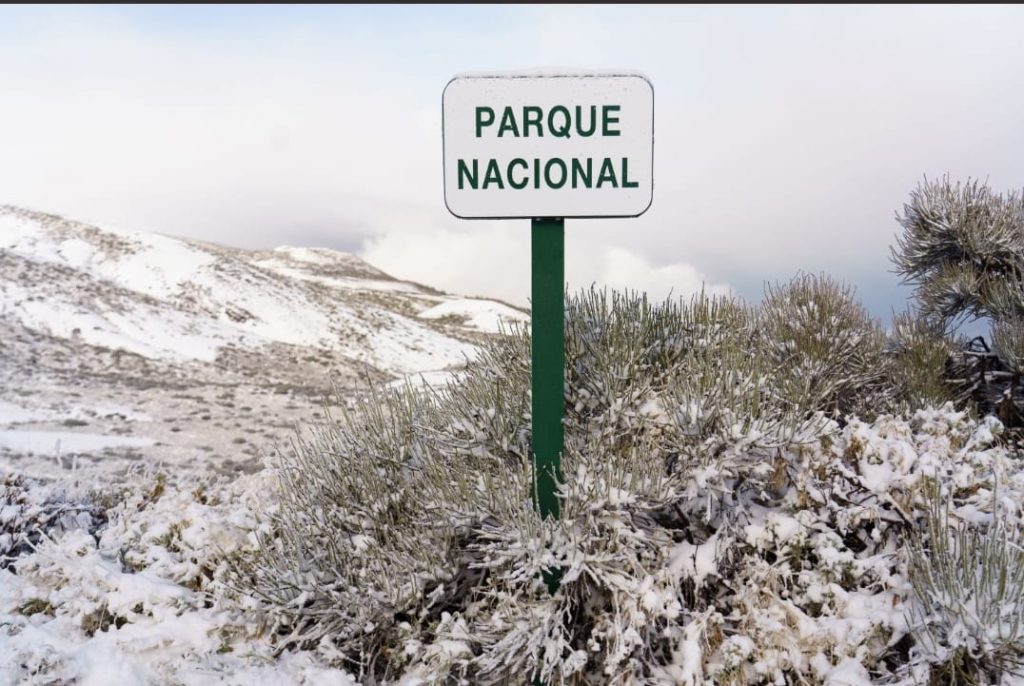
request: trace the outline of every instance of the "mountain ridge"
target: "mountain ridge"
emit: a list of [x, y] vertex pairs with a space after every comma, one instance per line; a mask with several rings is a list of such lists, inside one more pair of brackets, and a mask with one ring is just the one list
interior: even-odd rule
[[474, 356], [479, 344], [498, 329], [498, 320], [525, 322], [525, 312], [495, 300], [459, 297], [392, 276], [354, 255], [326, 248], [283, 246], [268, 250], [248, 250], [202, 241], [93, 225], [46, 213], [0, 204], [0, 467], [16, 463], [52, 475], [66, 469], [65, 458], [74, 454], [105, 468], [124, 468], [127, 461], [159, 461], [232, 471], [240, 464], [253, 471], [268, 442], [285, 437], [297, 421], [323, 418], [323, 403], [336, 396], [349, 397], [359, 388], [423, 378], [436, 384], [452, 377]]
[[[271, 250], [247, 250], [164, 235], [102, 228], [52, 215], [0, 205], [0, 249], [4, 254], [7, 275], [21, 271], [34, 278], [17, 280], [16, 288], [9, 277], [0, 280], [4, 292], [0, 304], [19, 315], [28, 327], [66, 338], [76, 328], [86, 341], [110, 346], [111, 342], [148, 357], [173, 356], [213, 360], [218, 346], [232, 342], [252, 348], [266, 341], [333, 349], [348, 358], [399, 375], [431, 368], [430, 360], [420, 360], [416, 352], [428, 348], [427, 356], [438, 358], [434, 370], [458, 363], [479, 332], [493, 331], [493, 326], [481, 327], [469, 312], [464, 326], [440, 326], [433, 317], [418, 317], [438, 305], [470, 301], [391, 276], [354, 255], [330, 249], [284, 246]], [[131, 330], [150, 313], [139, 312], [139, 304], [163, 308], [165, 326], [182, 315], [188, 320], [173, 328], [182, 345], [170, 345], [171, 341], [140, 341], [144, 333]], [[99, 313], [65, 289], [47, 288], [45, 282], [72, 276], [67, 267], [79, 274], [80, 289], [101, 296], [107, 309]], [[497, 301], [484, 300], [496, 315], [522, 321], [523, 312]], [[131, 322], [104, 316], [117, 305], [135, 315]], [[373, 337], [376, 351], [343, 343], [350, 336], [360, 341]], [[103, 322], [82, 322], [86, 327], [60, 323], [78, 320], [83, 313], [100, 316]], [[50, 302], [52, 311], [25, 302]], [[131, 291], [144, 297], [131, 297], [124, 291]]]

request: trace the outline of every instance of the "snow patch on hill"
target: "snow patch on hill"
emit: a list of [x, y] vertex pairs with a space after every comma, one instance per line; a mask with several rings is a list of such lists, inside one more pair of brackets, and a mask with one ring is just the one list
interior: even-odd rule
[[510, 306], [494, 301], [463, 298], [445, 301], [417, 315], [422, 319], [438, 319], [446, 317], [456, 317], [464, 320], [464, 324], [479, 330], [491, 333], [497, 333], [502, 330], [502, 325], [507, 331], [513, 323], [525, 323], [529, 321], [529, 315]]
[[112, 447], [145, 447], [153, 444], [152, 440], [138, 437], [103, 435], [63, 431], [41, 431], [9, 430], [0, 432], [0, 447], [26, 454], [60, 457], [64, 453], [74, 453], [94, 451]]
[[31, 408], [2, 400], [0, 400], [0, 425], [21, 423], [33, 421], [53, 419], [57, 415], [49, 411], [39, 408]]
[[[69, 223], [65, 227], [48, 229], [46, 225], [33, 220], [32, 214], [20, 213], [12, 208], [0, 208], [0, 248], [29, 259], [69, 267], [133, 291], [159, 298], [178, 294], [185, 283], [200, 276], [202, 269], [216, 261], [214, 256], [195, 249], [181, 241], [161, 235], [93, 228]], [[124, 240], [111, 241], [114, 236]]]
[[[494, 331], [490, 313], [520, 314], [503, 304], [487, 301], [468, 301], [397, 280], [352, 255], [328, 249], [285, 247], [270, 251], [246, 251], [164, 236], [88, 225], [45, 214], [0, 206], [0, 256], [6, 273], [0, 281], [0, 316], [14, 317], [26, 327], [62, 338], [78, 337], [89, 345], [118, 349], [153, 359], [214, 361], [225, 346], [252, 348], [278, 343], [337, 351], [355, 364], [366, 364], [396, 376], [459, 366], [474, 355], [473, 332]], [[439, 326], [431, 321], [431, 312], [468, 312], [466, 326]]]

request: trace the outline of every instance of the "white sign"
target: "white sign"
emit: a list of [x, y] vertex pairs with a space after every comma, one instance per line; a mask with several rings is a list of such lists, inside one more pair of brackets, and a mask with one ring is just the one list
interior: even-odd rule
[[445, 203], [451, 213], [461, 218], [634, 217], [645, 213], [653, 199], [653, 86], [639, 73], [512, 73], [456, 76], [443, 91], [443, 138]]

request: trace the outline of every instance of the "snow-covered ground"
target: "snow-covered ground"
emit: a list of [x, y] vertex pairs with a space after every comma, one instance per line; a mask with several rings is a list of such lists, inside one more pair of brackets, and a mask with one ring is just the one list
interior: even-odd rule
[[64, 431], [40, 431], [8, 430], [0, 432], [0, 447], [9, 451], [41, 456], [51, 456], [58, 459], [64, 454], [74, 454], [99, 450], [111, 447], [150, 447], [155, 441], [145, 438]]
[[[24, 550], [0, 576], [0, 684], [189, 684], [357, 684], [354, 676], [330, 665], [331, 651], [274, 651], [274, 633], [258, 604], [230, 586], [228, 573], [268, 532], [268, 517], [274, 510], [274, 471], [211, 483], [165, 482], [148, 473], [123, 484], [100, 487], [114, 503], [103, 515], [76, 505], [89, 488], [66, 491], [61, 485], [25, 482], [0, 473], [0, 555], [17, 548], [17, 531], [28, 532], [44, 513], [64, 508], [30, 550]], [[1001, 426], [991, 419], [977, 424], [948, 409], [919, 413], [912, 421], [883, 417], [874, 423], [852, 422], [827, 445], [808, 446], [802, 457], [806, 464], [838, 470], [844, 484], [857, 483], [864, 500], [837, 511], [820, 503], [798, 511], [783, 499], [775, 509], [763, 508], [743, 526], [739, 540], [675, 544], [666, 572], [699, 588], [726, 575], [721, 566], [732, 550], [743, 554], [730, 564], [753, 565], [728, 572], [734, 577], [777, 579], [793, 572], [786, 561], [773, 570], [754, 550], [790, 555], [801, 549], [805, 560], [816, 560], [797, 575], [794, 586], [782, 590], [750, 585], [729, 591], [748, 600], [747, 616], [729, 618], [731, 624], [744, 627], [743, 633], [720, 638], [715, 650], [704, 639], [716, 620], [714, 613], [695, 613], [675, 662], [661, 673], [666, 684], [771, 683], [770, 675], [788, 674], [794, 665], [811, 683], [826, 686], [870, 686], [872, 682], [867, 666], [908, 628], [911, 591], [896, 550], [854, 553], [832, 530], [836, 522], [876, 521], [883, 529], [898, 525], [894, 512], [876, 504], [913, 504], [907, 496], [933, 475], [961, 494], [952, 516], [968, 519], [987, 516], [992, 495], [985, 474], [998, 474], [1000, 501], [1013, 522], [1019, 522], [1019, 503], [1024, 494], [1024, 471], [1011, 453], [992, 444]], [[891, 683], [910, 686], [928, 670], [916, 670]], [[470, 648], [451, 637], [445, 649], [460, 655]], [[1003, 686], [1020, 686], [1024, 681], [1011, 675], [1002, 680]], [[412, 671], [401, 684], [421, 683]], [[660, 606], [652, 590], [648, 609]]]
[[[312, 653], [286, 653], [278, 658], [263, 634], [260, 617], [227, 600], [226, 590], [217, 584], [231, 551], [252, 546], [257, 513], [266, 507], [264, 478], [255, 475], [204, 493], [200, 502], [195, 487], [170, 487], [158, 494], [149, 480], [121, 484], [122, 494], [139, 488], [111, 511], [112, 521], [98, 531], [87, 513], [70, 518], [37, 543], [34, 551], [17, 559], [16, 572], [0, 568], [0, 684], [70, 684], [96, 686], [251, 684], [356, 684], [346, 672], [326, 665]], [[6, 553], [11, 540], [5, 529], [18, 517], [32, 518], [56, 492], [54, 487], [36, 483], [16, 491], [0, 471], [0, 557]]]
[[[493, 309], [493, 323], [481, 311], [440, 321], [418, 316], [448, 302], [460, 307], [464, 299], [391, 277], [354, 256], [332, 250], [294, 247], [249, 251], [109, 227], [99, 227], [12, 207], [0, 207], [0, 487], [0, 555], [10, 553], [17, 516], [37, 517], [50, 493], [132, 492], [102, 530], [82, 512], [63, 515], [63, 525], [32, 541], [36, 552], [21, 556], [17, 574], [0, 569], [0, 684], [77, 684], [348, 683], [346, 676], [306, 654], [275, 656], [244, 609], [211, 607], [204, 589], [178, 574], [190, 564], [179, 551], [159, 547], [160, 538], [180, 524], [193, 554], [204, 560], [253, 521], [253, 509], [266, 508], [265, 489], [243, 473], [260, 471], [263, 459], [290, 441], [299, 422], [318, 421], [333, 393], [357, 394], [380, 382], [445, 383], [472, 357], [485, 332], [496, 330], [498, 314], [521, 313], [502, 304], [480, 301]], [[196, 486], [215, 478], [225, 479], [216, 506], [195, 502]], [[126, 568], [121, 551], [137, 543], [146, 560]], [[166, 497], [146, 497], [157, 474], [168, 483]], [[126, 613], [124, 626], [104, 626], [104, 616]]]

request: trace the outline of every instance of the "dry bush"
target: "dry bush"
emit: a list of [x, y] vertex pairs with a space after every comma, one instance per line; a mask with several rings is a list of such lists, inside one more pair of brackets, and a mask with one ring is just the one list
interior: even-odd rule
[[909, 574], [917, 600], [914, 631], [921, 650], [934, 665], [933, 681], [950, 684], [996, 684], [1007, 674], [1021, 676], [1024, 661], [1024, 537], [1017, 514], [999, 507], [998, 489], [992, 494], [993, 510], [985, 525], [954, 519], [948, 498], [937, 483], [931, 481], [927, 492], [929, 504], [924, 528], [909, 538]]
[[[487, 344], [460, 383], [436, 390], [374, 388], [365, 401], [300, 437], [278, 463], [281, 505], [261, 539], [259, 553], [237, 568], [234, 582], [268, 611], [279, 648], [312, 646], [368, 683], [509, 683], [535, 677], [555, 684], [758, 683], [768, 680], [814, 680], [856, 654], [876, 674], [886, 675], [890, 643], [906, 633], [899, 612], [882, 613], [866, 625], [852, 617], [841, 635], [829, 633], [837, 616], [862, 611], [848, 598], [874, 598], [895, 608], [906, 594], [891, 551], [914, 521], [918, 463], [905, 458], [908, 451], [955, 462], [972, 430], [963, 414], [921, 413], [912, 426], [881, 414], [871, 426], [849, 415], [841, 424], [828, 416], [846, 408], [898, 402], [905, 388], [886, 385], [879, 331], [846, 289], [826, 280], [804, 277], [773, 291], [763, 308], [701, 293], [688, 302], [651, 303], [639, 295], [590, 291], [568, 299], [566, 335], [567, 369], [562, 516], [542, 521], [531, 506], [529, 331], [516, 330]], [[809, 644], [793, 613], [823, 632]], [[555, 573], [562, 581], [551, 596], [544, 581]]]

